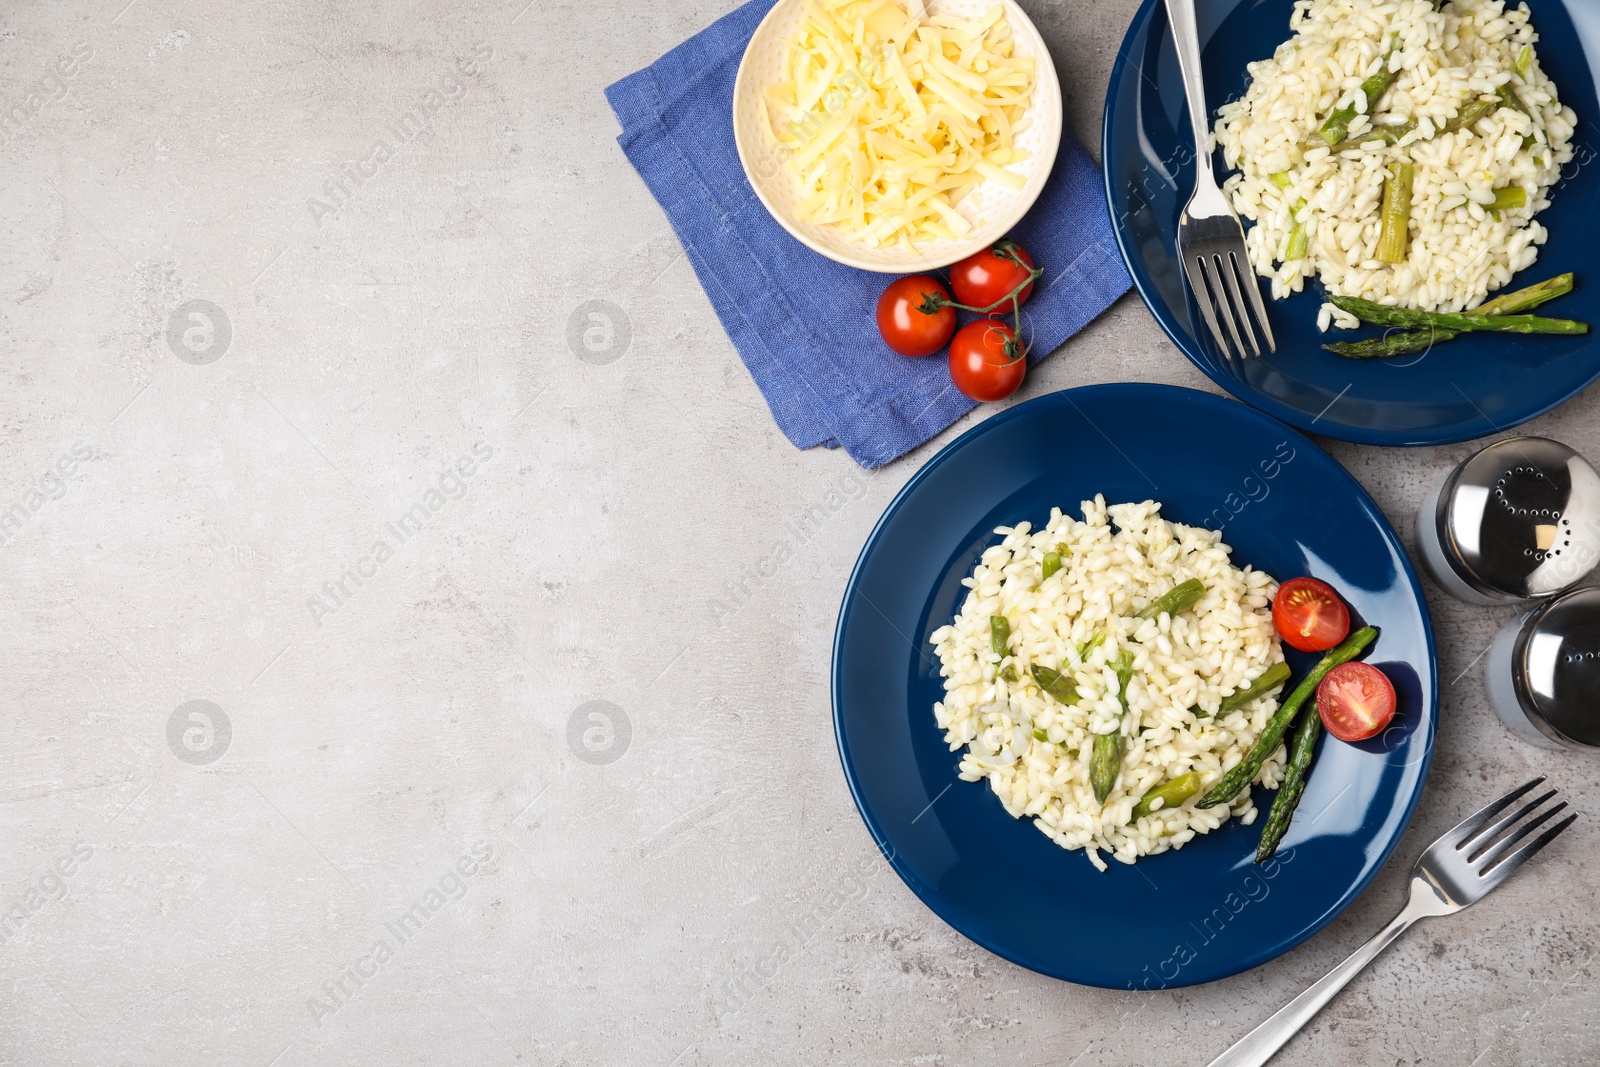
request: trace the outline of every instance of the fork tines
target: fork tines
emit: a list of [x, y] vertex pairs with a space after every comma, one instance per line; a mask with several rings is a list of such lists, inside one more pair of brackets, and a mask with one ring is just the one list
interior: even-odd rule
[[1541, 775], [1486, 806], [1454, 829], [1454, 850], [1480, 878], [1503, 879], [1571, 825], [1577, 818], [1576, 812], [1550, 826], [1532, 840], [1522, 844], [1527, 837], [1567, 807], [1565, 800], [1539, 810], [1549, 801], [1558, 796], [1558, 789], [1549, 788], [1509, 814], [1500, 815], [1518, 800], [1546, 781], [1545, 776]]
[[[1199, 309], [1216, 344], [1226, 357], [1238, 364], [1246, 356], [1262, 357], [1263, 349], [1260, 337], [1266, 338], [1266, 351], [1275, 351], [1275, 342], [1253, 270], [1244, 254], [1242, 238], [1237, 241], [1238, 249], [1223, 246], [1219, 240], [1206, 240], [1203, 235], [1194, 235], [1202, 239], [1189, 241], [1183, 253], [1186, 272]], [[1199, 228], [1201, 224], [1222, 220], [1191, 220], [1191, 226]]]

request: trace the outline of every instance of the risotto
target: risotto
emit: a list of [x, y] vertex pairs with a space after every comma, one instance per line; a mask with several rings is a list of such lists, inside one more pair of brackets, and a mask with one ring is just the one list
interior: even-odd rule
[[[1510, 8], [1501, 0], [1452, 0], [1436, 10], [1433, 0], [1299, 0], [1289, 23], [1293, 34], [1267, 59], [1252, 64], [1246, 94], [1220, 108], [1214, 134], [1229, 166], [1237, 169], [1224, 186], [1237, 212], [1255, 222], [1246, 239], [1256, 273], [1271, 280], [1274, 298], [1301, 291], [1313, 275], [1333, 294], [1428, 311], [1457, 311], [1474, 307], [1535, 261], [1548, 233], [1535, 219], [1573, 152], [1571, 141], [1577, 120], [1539, 64], [1527, 5]], [[1318, 327], [1356, 327], [1356, 319], [1324, 302]]]
[[[1264, 572], [1234, 566], [1219, 532], [1166, 521], [1155, 501], [1109, 505], [1099, 496], [1083, 503], [1081, 522], [1055, 508], [1045, 526], [1005, 526], [964, 584], [969, 591], [954, 621], [932, 633], [946, 692], [933, 711], [952, 751], [961, 750], [960, 777], [971, 782], [986, 781], [1012, 817], [1032, 817], [1038, 829], [1064, 848], [1081, 849], [1104, 871], [1103, 853], [1126, 863], [1182, 845], [1236, 817], [1250, 824], [1257, 814], [1248, 788], [1230, 806], [1194, 809], [1197, 791], [1240, 762], [1278, 707], [1273, 694], [1234, 701], [1283, 658], [1269, 609], [1276, 582]], [[1274, 789], [1282, 773], [1282, 746], [1265, 763], [1257, 782]], [[1115, 750], [1114, 783], [1096, 779], [1095, 758]]]

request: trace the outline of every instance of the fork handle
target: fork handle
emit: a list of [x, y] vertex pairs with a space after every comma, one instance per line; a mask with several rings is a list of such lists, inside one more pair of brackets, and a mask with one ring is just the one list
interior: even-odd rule
[[1196, 148], [1197, 164], [1197, 179], [1215, 185], [1215, 178], [1211, 166], [1198, 164], [1210, 159], [1211, 142], [1194, 0], [1165, 0], [1165, 6], [1172, 29]]
[[1297, 1032], [1384, 949], [1415, 922], [1429, 914], [1413, 900], [1399, 915], [1324, 977], [1295, 998], [1211, 1063], [1208, 1067], [1261, 1067]]

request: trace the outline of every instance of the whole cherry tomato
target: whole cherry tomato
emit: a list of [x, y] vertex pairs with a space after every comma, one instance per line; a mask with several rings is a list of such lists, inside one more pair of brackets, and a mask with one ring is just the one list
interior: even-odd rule
[[907, 357], [922, 357], [938, 352], [950, 339], [956, 324], [956, 311], [948, 305], [949, 293], [939, 280], [925, 275], [915, 275], [897, 279], [889, 284], [880, 296], [876, 311], [877, 326], [884, 341], [894, 351]]
[[951, 266], [951, 289], [959, 303], [974, 308], [986, 308], [1005, 301], [988, 314], [997, 317], [1012, 312], [1012, 303], [1007, 297], [1024, 282], [1028, 283], [1018, 295], [1018, 305], [1026, 302], [1034, 287], [1029, 279], [1033, 261], [1027, 252], [1015, 242], [1004, 240]]
[[1027, 365], [1024, 352], [1011, 325], [987, 318], [969, 323], [956, 334], [950, 348], [949, 369], [953, 383], [966, 396], [979, 401], [996, 401], [1008, 397], [1019, 387], [1025, 376]]

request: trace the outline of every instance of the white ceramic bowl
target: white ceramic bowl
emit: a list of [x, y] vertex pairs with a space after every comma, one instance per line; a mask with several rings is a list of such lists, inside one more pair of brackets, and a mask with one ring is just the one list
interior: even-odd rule
[[[972, 191], [956, 207], [974, 226], [972, 233], [961, 241], [924, 240], [909, 254], [898, 245], [875, 248], [853, 239], [842, 230], [800, 221], [795, 210], [801, 198], [801, 185], [765, 131], [760, 112], [764, 87], [779, 80], [785, 51], [804, 14], [801, 0], [779, 0], [754, 32], [737, 73], [733, 99], [733, 126], [736, 146], [745, 174], [764, 206], [779, 224], [804, 245], [835, 261], [869, 271], [904, 274], [934, 269], [954, 263], [1002, 239], [1035, 203], [1052, 169], [1063, 128], [1059, 81], [1047, 47], [1029, 18], [1012, 0], [999, 0], [1012, 30], [1017, 55], [1036, 58], [1036, 82], [1027, 113], [1032, 125], [1017, 138], [1017, 146], [1030, 152], [1030, 158], [1009, 168], [1027, 181], [1022, 190], [1007, 189], [991, 181]], [[927, 12], [975, 19], [988, 11], [996, 0], [930, 0]]]

